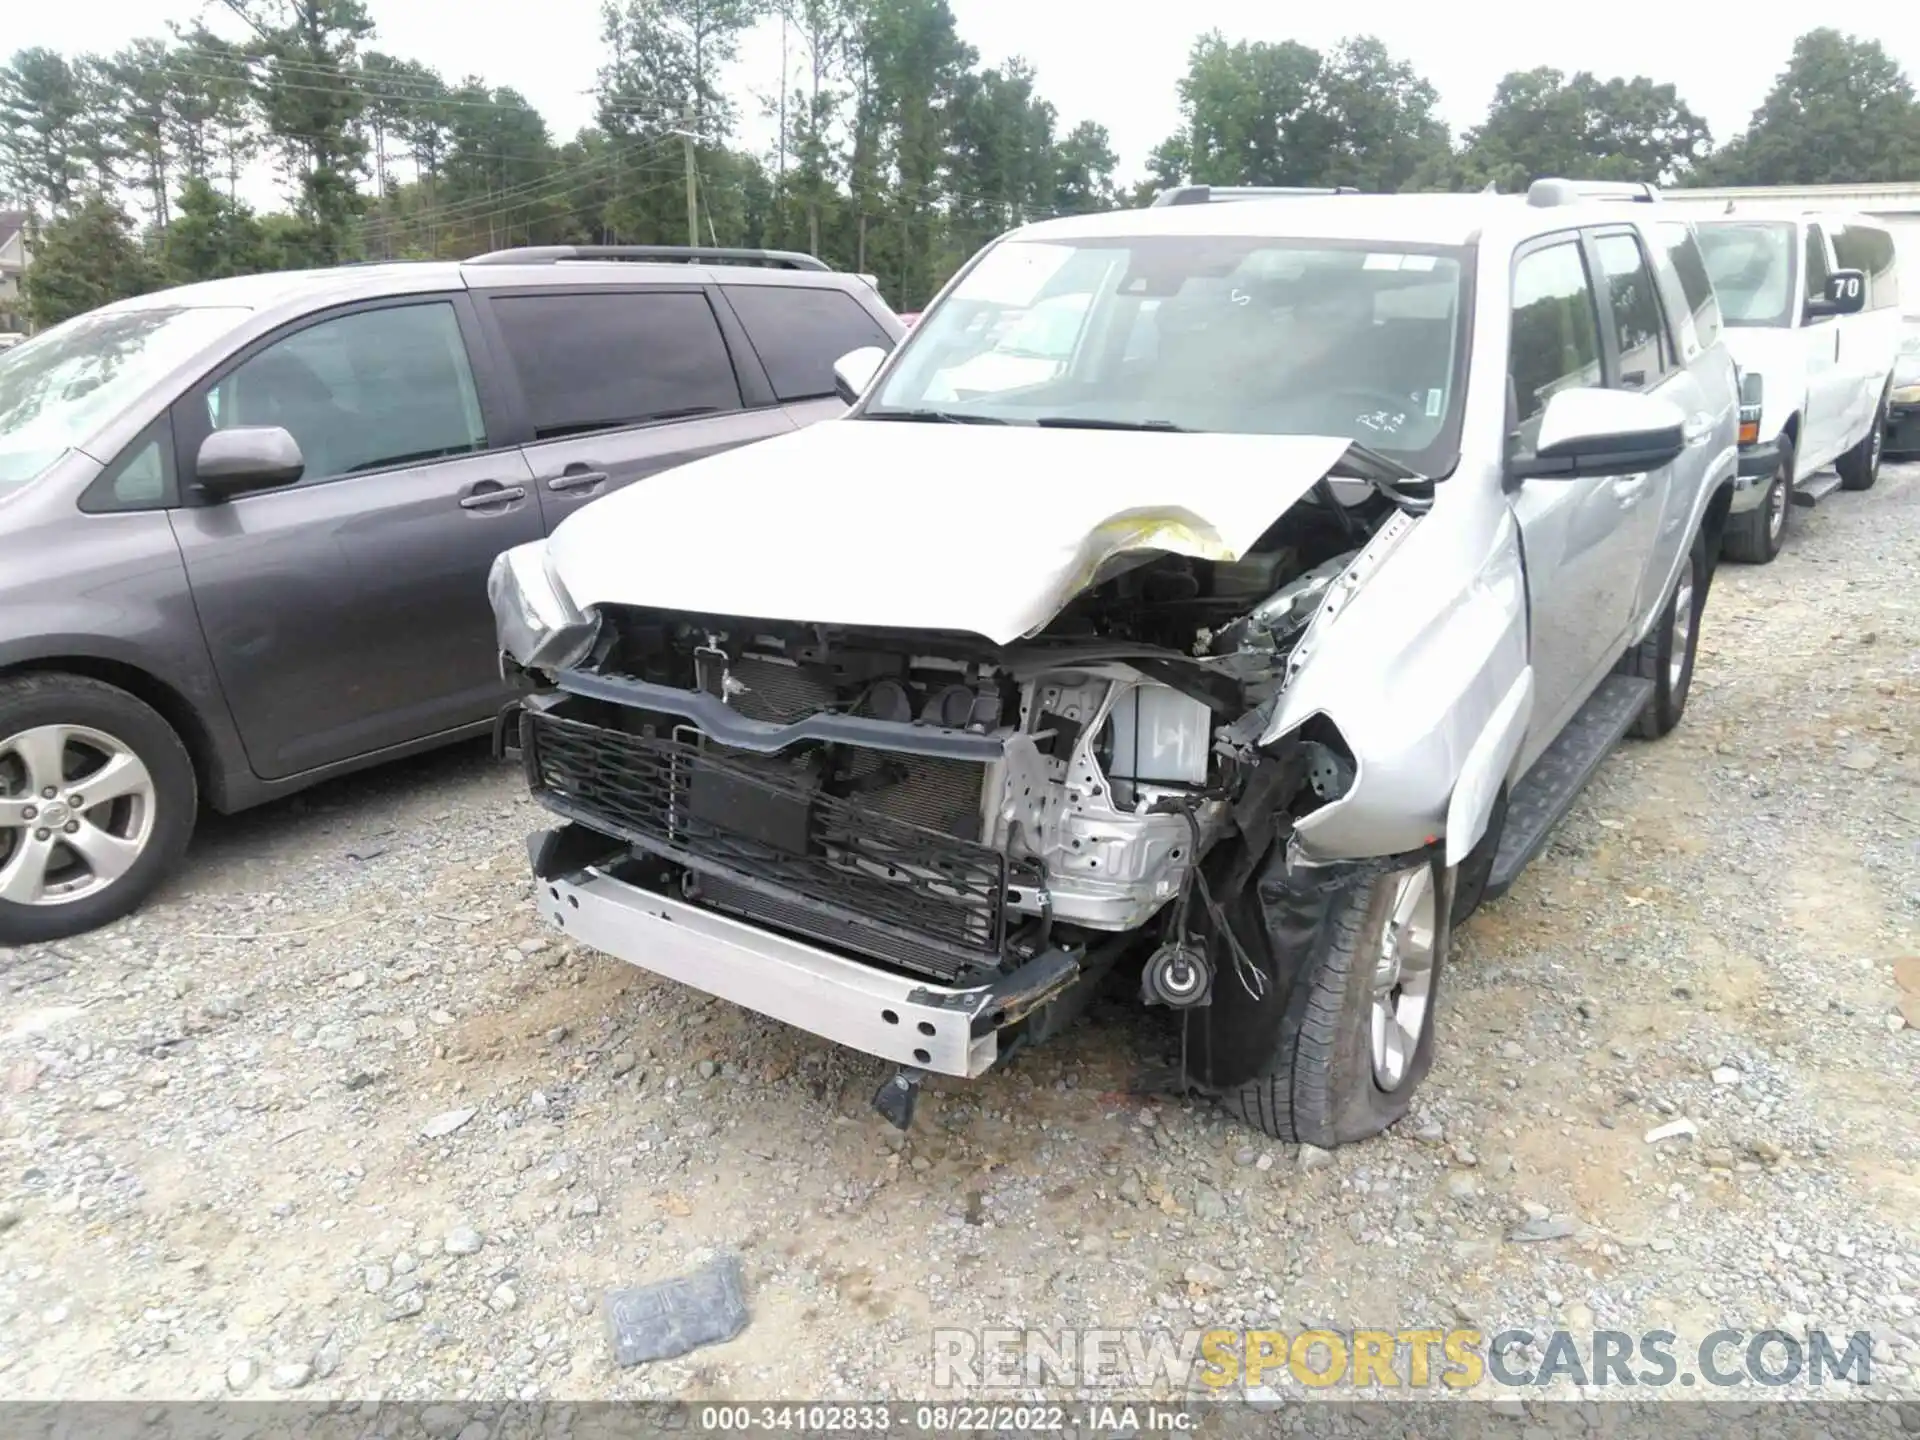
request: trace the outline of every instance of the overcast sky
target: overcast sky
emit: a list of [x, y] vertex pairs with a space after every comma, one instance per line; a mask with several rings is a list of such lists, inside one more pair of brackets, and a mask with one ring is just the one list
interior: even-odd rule
[[[1474, 6], [1423, 0], [1375, 0], [1366, 7], [1284, 5], [1265, 0], [950, 0], [962, 36], [990, 64], [1021, 53], [1036, 67], [1042, 94], [1061, 112], [1062, 128], [1089, 117], [1107, 125], [1121, 158], [1121, 178], [1138, 178], [1148, 152], [1177, 125], [1176, 84], [1193, 37], [1214, 27], [1234, 38], [1299, 41], [1320, 48], [1362, 28], [1414, 65], [1439, 90], [1443, 117], [1458, 131], [1478, 122], [1502, 73], [1542, 65], [1672, 81], [1721, 141], [1742, 128], [1784, 64], [1796, 33], [1820, 21], [1802, 6], [1735, 6], [1698, 0], [1636, 13], [1604, 8], [1586, 18], [1615, 22], [1571, 24], [1571, 12], [1493, 0]], [[430, 62], [452, 80], [469, 73], [518, 89], [542, 110], [558, 138], [566, 138], [592, 117], [590, 90], [600, 58], [599, 0], [369, 0], [381, 49]], [[165, 19], [198, 14], [194, 0], [90, 0], [81, 4], [11, 4], [3, 32], [6, 50], [42, 43], [64, 51], [110, 50], [141, 34], [161, 33]], [[1920, 6], [1883, 4], [1858, 7], [1839, 23], [1861, 37], [1878, 38], [1910, 73], [1920, 72]], [[755, 35], [743, 52], [738, 87], [773, 90], [779, 67], [778, 29]], [[773, 128], [752, 118], [741, 139], [764, 142]]]

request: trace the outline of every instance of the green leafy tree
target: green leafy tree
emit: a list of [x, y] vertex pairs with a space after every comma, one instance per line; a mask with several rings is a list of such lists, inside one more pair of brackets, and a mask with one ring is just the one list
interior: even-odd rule
[[167, 143], [175, 156], [177, 169], [184, 178], [218, 178], [224, 181], [230, 200], [237, 194], [239, 176], [259, 146], [253, 123], [252, 78], [245, 49], [212, 33], [203, 25], [175, 26], [167, 118]]
[[1920, 173], [1920, 122], [1911, 81], [1878, 41], [1859, 39], [1822, 27], [1797, 38], [1786, 66], [1744, 132], [1701, 168], [1698, 179], [1709, 184], [1794, 185], [1904, 181]]
[[23, 286], [27, 314], [35, 329], [48, 327], [106, 304], [151, 290], [159, 279], [134, 237], [132, 219], [112, 200], [102, 194], [90, 194], [43, 228]]
[[1325, 55], [1296, 42], [1233, 42], [1215, 31], [1196, 40], [1180, 88], [1184, 126], [1153, 151], [1148, 167], [1154, 188], [1190, 181], [1218, 185], [1305, 186], [1352, 185], [1371, 190], [1399, 189], [1449, 149], [1446, 129], [1436, 116], [1437, 96], [1429, 83], [1372, 37], [1349, 38]]
[[[846, 172], [846, 157], [835, 148], [842, 108], [850, 93], [846, 87], [847, 48], [856, 14], [851, 0], [787, 0], [781, 11], [782, 23], [793, 31], [801, 48], [802, 82], [786, 96], [783, 159], [791, 157], [791, 169], [780, 174], [777, 205], [797, 207], [808, 253], [821, 254], [823, 226], [830, 224], [841, 203], [838, 183]], [[776, 232], [783, 240], [788, 227], [783, 215], [776, 220]]]
[[[599, 74], [599, 126], [611, 143], [608, 158], [615, 172], [615, 194], [605, 218], [609, 226], [627, 237], [663, 240], [687, 235], [684, 132], [693, 135], [695, 177], [712, 170], [734, 122], [735, 109], [722, 84], [725, 69], [737, 57], [740, 39], [764, 11], [758, 0], [628, 0], [618, 7], [609, 0], [603, 11], [603, 36], [610, 53]], [[718, 228], [709, 206], [705, 229]]]
[[235, 0], [254, 25], [266, 71], [256, 94], [268, 137], [297, 193], [297, 211], [310, 232], [305, 249], [315, 263], [334, 264], [355, 254], [355, 222], [365, 202], [356, 185], [368, 148], [360, 127], [366, 104], [364, 89], [357, 83], [359, 47], [375, 30], [363, 0]]
[[[1378, 39], [1364, 36], [1346, 40], [1322, 59], [1317, 87], [1317, 130], [1324, 146], [1324, 159], [1314, 184], [1355, 186], [1370, 193], [1403, 189], [1424, 166], [1450, 151], [1448, 128], [1437, 118], [1438, 92], [1405, 61], [1396, 60]], [[1303, 117], [1301, 139], [1308, 127]]]
[[[866, 183], [871, 186], [891, 172], [891, 194], [855, 196], [861, 269], [886, 276], [897, 305], [914, 310], [927, 301], [952, 269], [953, 260], [947, 255], [940, 214], [963, 78], [978, 60], [977, 53], [960, 39], [948, 0], [867, 0], [854, 37], [865, 55], [870, 130]], [[883, 222], [876, 237], [869, 222], [876, 218]]]
[[111, 124], [116, 132], [116, 151], [125, 159], [133, 183], [145, 193], [153, 224], [163, 227], [167, 224], [173, 131], [174, 97], [181, 82], [168, 45], [160, 39], [141, 38], [101, 63], [101, 71], [117, 101]]
[[1217, 30], [1197, 39], [1190, 53], [1188, 72], [1178, 85], [1184, 125], [1155, 151], [1149, 166], [1163, 186], [1189, 179], [1195, 183], [1227, 185], [1309, 185], [1318, 182], [1327, 128], [1316, 111], [1322, 58], [1315, 50], [1293, 41], [1229, 43]]
[[1038, 97], [1032, 68], [1017, 58], [1006, 65], [962, 76], [958, 84], [947, 169], [949, 264], [954, 266], [1005, 229], [1049, 212], [1057, 180], [1054, 107]]
[[117, 193], [123, 180], [122, 170], [128, 159], [125, 137], [125, 122], [119, 83], [108, 60], [96, 55], [80, 55], [71, 64], [79, 88], [81, 109], [74, 148], [91, 188], [110, 194]]
[[83, 172], [81, 137], [85, 103], [80, 82], [69, 62], [57, 52], [39, 47], [18, 52], [0, 72], [0, 163], [4, 164], [10, 186], [32, 209], [44, 214], [58, 214], [68, 207]]
[[1106, 127], [1092, 121], [1082, 121], [1066, 133], [1055, 147], [1052, 210], [1060, 214], [1095, 213], [1110, 209], [1119, 203], [1115, 188], [1114, 175], [1118, 162]]
[[159, 242], [158, 259], [161, 277], [166, 284], [173, 285], [257, 272], [268, 267], [269, 256], [261, 223], [247, 206], [221, 194], [206, 177], [193, 177], [185, 183]]
[[1557, 70], [1544, 67], [1506, 75], [1499, 84], [1485, 122], [1466, 135], [1460, 177], [1516, 192], [1541, 176], [1628, 180], [1671, 185], [1691, 175], [1712, 146], [1709, 128], [1678, 96], [1674, 87], [1641, 77], [1600, 80], [1586, 71], [1567, 77]]

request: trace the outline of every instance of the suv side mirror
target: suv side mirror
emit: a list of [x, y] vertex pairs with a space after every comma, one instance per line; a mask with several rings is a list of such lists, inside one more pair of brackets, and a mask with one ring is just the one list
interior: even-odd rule
[[1661, 397], [1623, 390], [1583, 388], [1560, 391], [1551, 396], [1540, 418], [1535, 446], [1510, 457], [1505, 468], [1510, 479], [1567, 479], [1635, 474], [1667, 466], [1685, 450], [1684, 415], [1678, 407]]
[[304, 473], [304, 458], [296, 440], [285, 428], [275, 426], [229, 428], [213, 431], [204, 439], [197, 454], [194, 479], [198, 490], [209, 500], [226, 500], [250, 491], [283, 487], [298, 481]]
[[888, 352], [883, 347], [870, 346], [857, 349], [839, 358], [833, 366], [836, 395], [850, 406], [859, 399], [885, 360]]
[[1830, 273], [1824, 296], [1809, 299], [1806, 305], [1806, 319], [1812, 319], [1859, 313], [1866, 307], [1866, 277], [1863, 271], [1856, 269], [1839, 269]]

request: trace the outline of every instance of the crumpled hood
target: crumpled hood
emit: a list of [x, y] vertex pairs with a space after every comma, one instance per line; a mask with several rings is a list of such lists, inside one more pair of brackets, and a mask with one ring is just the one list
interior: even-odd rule
[[1043, 628], [1114, 557], [1129, 551], [1166, 551], [1213, 559], [1240, 559], [1277, 518], [1329, 471], [1349, 445], [1345, 438], [1120, 432], [983, 425], [837, 420], [690, 463], [597, 500], [556, 528], [548, 544], [552, 570], [578, 607], [612, 604], [829, 624], [969, 632], [1003, 645]]

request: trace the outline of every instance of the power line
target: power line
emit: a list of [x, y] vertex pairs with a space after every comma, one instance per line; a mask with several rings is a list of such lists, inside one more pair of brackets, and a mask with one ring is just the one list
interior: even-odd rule
[[[376, 238], [385, 237], [406, 229], [441, 225], [474, 223], [481, 218], [534, 208], [601, 183], [605, 176], [595, 175], [590, 179], [555, 186], [554, 182], [565, 177], [557, 174], [538, 182], [537, 190], [513, 192], [504, 191], [413, 211], [368, 216], [362, 220], [366, 233]], [[600, 156], [564, 173], [575, 176], [605, 166], [610, 156]]]
[[[636, 155], [609, 149], [574, 165], [560, 168], [538, 179], [485, 196], [477, 196], [412, 212], [366, 217], [364, 224], [375, 227], [397, 227], [458, 221], [469, 212], [501, 214], [529, 208], [583, 189], [604, 177], [563, 186], [548, 194], [555, 182], [582, 175], [614, 162], [636, 159]], [[671, 136], [647, 143], [642, 152], [665, 147]]]

